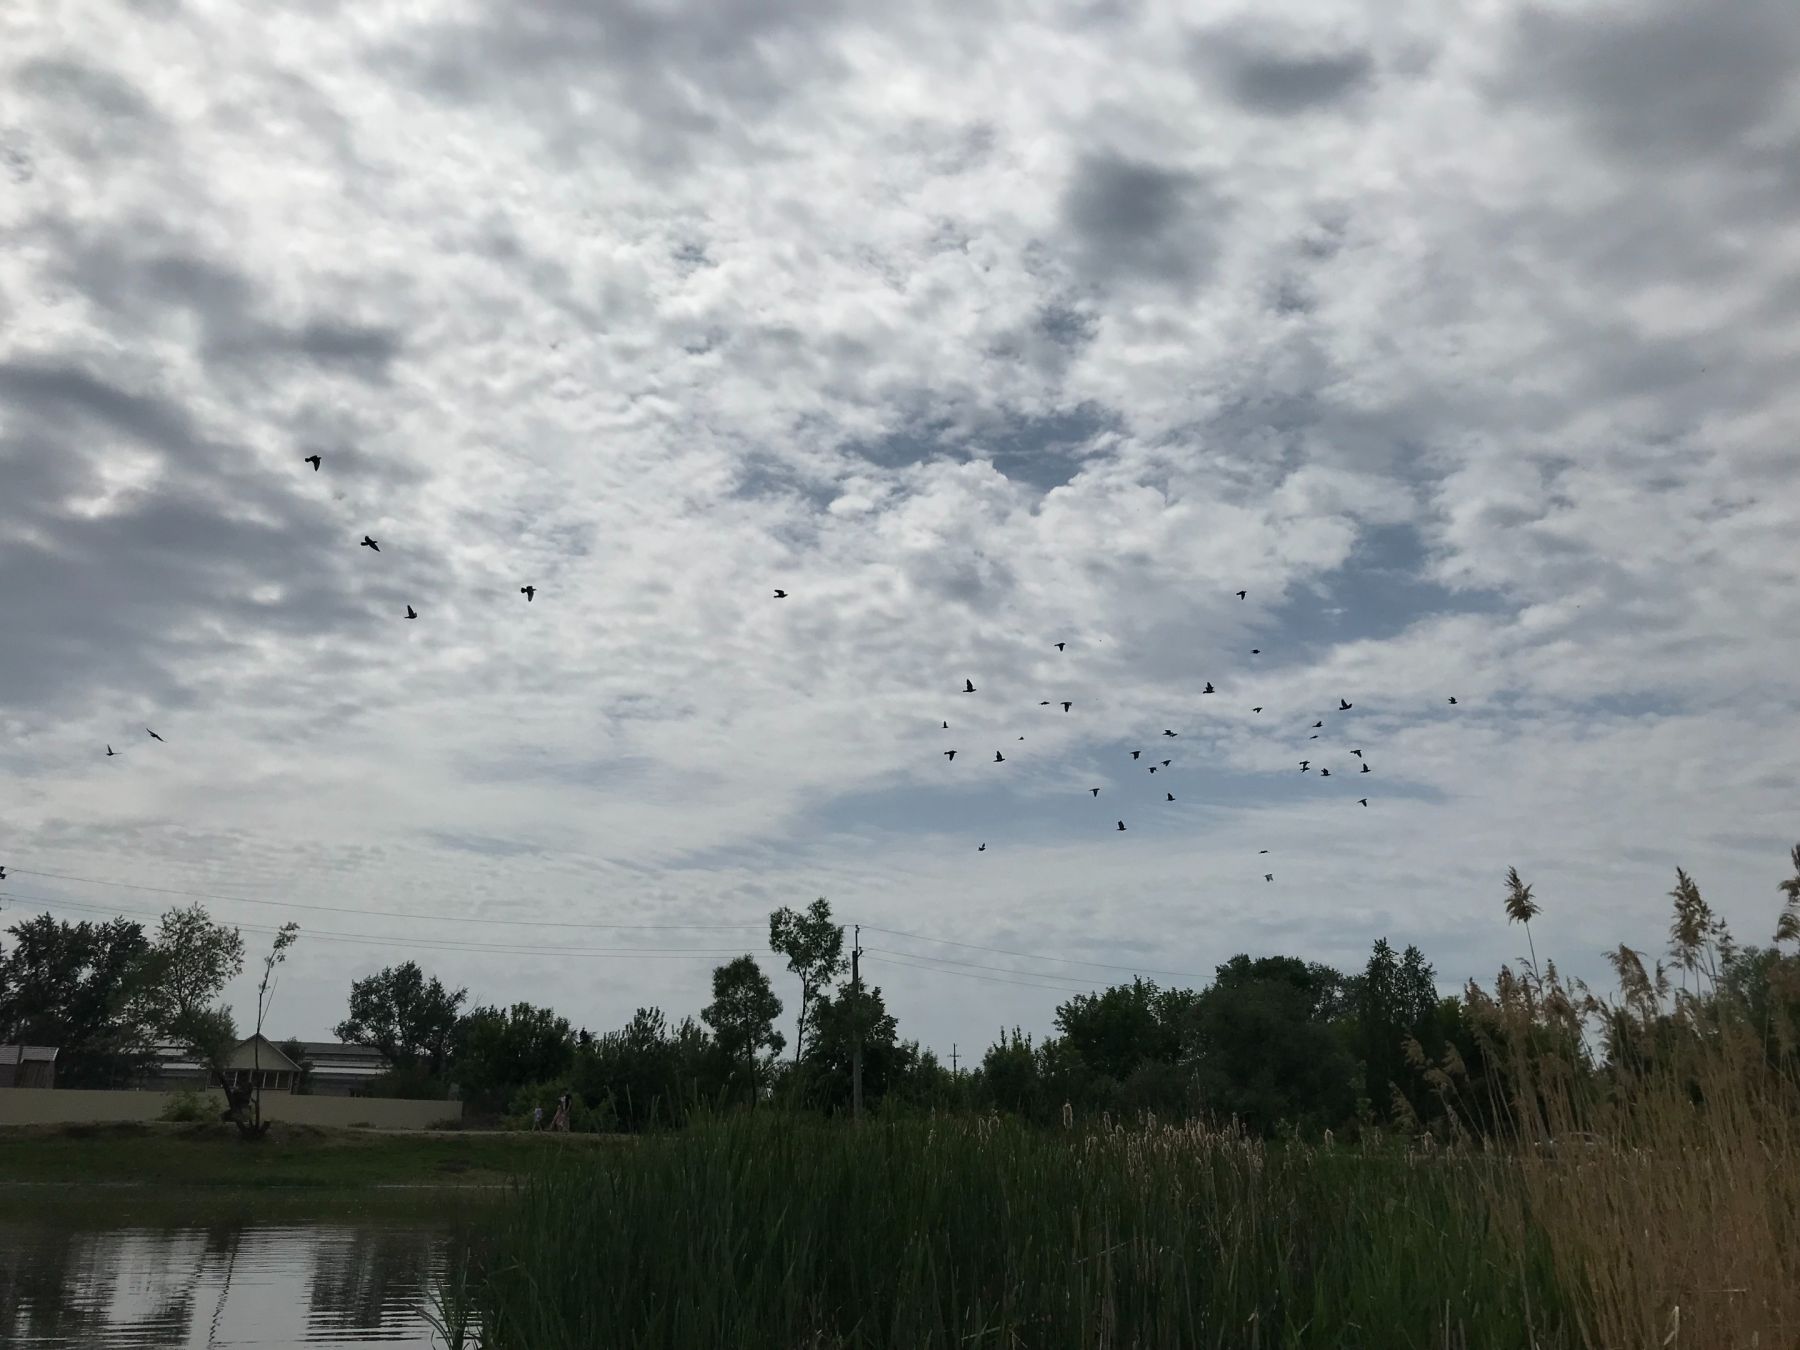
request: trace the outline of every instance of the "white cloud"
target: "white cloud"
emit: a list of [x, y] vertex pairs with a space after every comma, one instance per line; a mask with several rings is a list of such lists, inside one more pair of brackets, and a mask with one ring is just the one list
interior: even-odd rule
[[[1451, 981], [1510, 955], [1495, 879], [1513, 862], [1540, 884], [1579, 971], [1619, 938], [1653, 944], [1672, 864], [1690, 863], [1746, 937], [1762, 937], [1791, 822], [1792, 778], [1779, 752], [1800, 688], [1783, 634], [1800, 630], [1792, 427], [1796, 103], [1782, 63], [1735, 60], [1800, 38], [1784, 8], [1744, 3], [1709, 43], [1685, 44], [1682, 10], [1248, 6], [1190, 28], [1177, 10], [1047, 6], [368, 6], [243, 21], [216, 3], [152, 11], [90, 1], [0, 20], [0, 232], [0, 632], [0, 754], [11, 866], [327, 905], [623, 922], [759, 922], [773, 905], [825, 893], [847, 917], [994, 945], [1201, 972], [1245, 946], [1355, 963], [1378, 932], [1421, 943]], [[437, 951], [420, 955], [485, 998], [544, 998], [598, 1027], [647, 1002], [698, 1007], [707, 964]], [[967, 1050], [1003, 1020], [1043, 1027], [1053, 995], [876, 965], [908, 1029]], [[297, 953], [283, 999], [309, 1031], [336, 1017], [348, 975], [401, 954], [318, 942]], [[1621, 49], [1675, 65], [1691, 90], [1681, 117], [1651, 116]], [[1351, 793], [1294, 765], [1347, 733], [1378, 768]], [[1167, 725], [1182, 731], [1167, 780], [1125, 758]], [[417, 926], [340, 914], [313, 927], [417, 934]], [[32, 893], [105, 901], [111, 893], [38, 879]]]

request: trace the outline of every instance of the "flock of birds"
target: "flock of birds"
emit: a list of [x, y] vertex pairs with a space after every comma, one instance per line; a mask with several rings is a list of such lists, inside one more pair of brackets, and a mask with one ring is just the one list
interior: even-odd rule
[[[1349, 753], [1358, 761], [1358, 774], [1368, 774], [1374, 772], [1360, 748], [1352, 748]], [[1060, 706], [1065, 715], [1073, 709], [1072, 700], [1040, 700], [1039, 707]], [[1172, 767], [1174, 760], [1166, 758], [1146, 766], [1148, 774], [1152, 775]], [[1324, 719], [1320, 718], [1311, 723], [1309, 740], [1318, 740], [1325, 727]], [[976, 694], [979, 690], [972, 680], [965, 678], [961, 693]], [[1313, 761], [1309, 758], [1298, 761], [1299, 770], [1303, 773], [1313, 772]], [[1350, 712], [1355, 705], [1340, 697], [1337, 706], [1338, 712]], [[953, 763], [960, 751], [954, 748], [941, 751], [947, 762]], [[1204, 696], [1218, 693], [1212, 682], [1206, 680], [1201, 691]], [[1170, 727], [1160, 732], [1164, 739], [1176, 739], [1180, 734]], [[1140, 762], [1144, 749], [1129, 750], [1130, 760]], [[1116, 819], [1114, 832], [1126, 832], [1128, 827], [1123, 819]], [[1330, 767], [1321, 767], [1316, 771], [1321, 778], [1333, 777]], [[993, 763], [1006, 763], [1004, 753], [995, 749]], [[1172, 792], [1165, 789], [1164, 803], [1174, 803], [1177, 799]], [[1060, 652], [1066, 651], [1066, 640], [1051, 644]], [[1240, 601], [1247, 599], [1247, 590], [1240, 589], [1234, 593]], [[1363, 809], [1369, 806], [1368, 796], [1355, 799]], [[1087, 789], [1096, 800], [1102, 788], [1096, 786]], [[989, 847], [985, 841], [976, 845], [976, 851], [985, 853]], [[1271, 871], [1263, 874], [1264, 882], [1273, 882], [1275, 878]], [[787, 591], [777, 589], [774, 598], [787, 598]], [[1254, 705], [1250, 711], [1261, 715], [1264, 705]], [[1458, 705], [1458, 698], [1451, 696], [1446, 700], [1449, 705]], [[1261, 655], [1261, 648], [1251, 648], [1251, 656]], [[951, 725], [944, 719], [941, 729], [948, 731]], [[1261, 849], [1258, 856], [1269, 854], [1270, 850]]]
[[[1358, 774], [1369, 774], [1373, 772], [1360, 747], [1348, 751], [1358, 762]], [[1073, 709], [1073, 700], [1040, 700], [1039, 707], [1059, 706], [1065, 714]], [[1146, 766], [1149, 775], [1173, 767], [1173, 759], [1166, 758]], [[302, 458], [316, 473], [322, 469], [323, 456], [315, 453]], [[358, 546], [380, 553], [379, 541], [365, 533]], [[1325, 726], [1323, 717], [1311, 723], [1309, 739], [1318, 740]], [[518, 588], [529, 604], [535, 600], [537, 589], [532, 583]], [[980, 691], [971, 679], [965, 679], [961, 693], [974, 695]], [[1313, 761], [1309, 758], [1297, 761], [1302, 773], [1312, 772]], [[420, 617], [411, 603], [405, 606], [405, 619], [411, 621]], [[941, 751], [947, 762], [953, 763], [960, 751], [953, 748]], [[1340, 696], [1337, 711], [1350, 712], [1354, 705]], [[1217, 694], [1214, 683], [1207, 681], [1200, 692], [1204, 695]], [[146, 725], [145, 731], [152, 740], [164, 744], [164, 738]], [[772, 595], [777, 600], [789, 598], [788, 590], [777, 588]], [[1135, 748], [1129, 752], [1132, 762], [1140, 761], [1144, 750]], [[1166, 739], [1178, 738], [1179, 732], [1166, 727], [1161, 734]], [[1333, 777], [1330, 767], [1321, 767], [1316, 771], [1321, 778]], [[1115, 832], [1127, 832], [1127, 826], [1123, 819], [1116, 819]], [[993, 763], [1006, 763], [1005, 755], [996, 748]], [[1165, 790], [1164, 803], [1173, 803], [1177, 800], [1172, 791]], [[1066, 652], [1067, 641], [1058, 641], [1053, 644], [1058, 652]], [[1354, 800], [1366, 809], [1370, 800], [1365, 795]], [[1234, 593], [1241, 602], [1247, 598], [1247, 590], [1239, 589]], [[104, 754], [111, 758], [118, 753], [107, 743]], [[1100, 796], [1101, 787], [1087, 789], [1095, 800]], [[977, 851], [985, 853], [989, 847], [985, 841], [977, 844]], [[1254, 705], [1250, 711], [1261, 715], [1264, 705]], [[1263, 873], [1265, 882], [1274, 882], [1274, 873]], [[1447, 699], [1449, 705], [1458, 705], [1458, 699], [1452, 696]], [[1251, 656], [1261, 655], [1261, 648], [1251, 648]], [[947, 719], [941, 725], [946, 732], [951, 728]], [[1271, 850], [1261, 849], [1259, 855], [1267, 855]], [[0, 867], [0, 879], [4, 878], [4, 869]]]

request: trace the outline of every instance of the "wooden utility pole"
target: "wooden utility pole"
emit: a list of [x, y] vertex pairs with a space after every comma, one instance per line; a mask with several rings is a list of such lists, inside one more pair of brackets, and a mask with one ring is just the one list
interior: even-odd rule
[[862, 1032], [861, 1025], [862, 1003], [862, 992], [860, 980], [860, 924], [854, 927], [852, 959], [852, 978], [851, 985], [855, 1002], [853, 1009], [854, 1028], [853, 1033], [852, 1075], [853, 1119], [860, 1123], [863, 1106], [862, 1075]]
[[953, 1042], [951, 1057], [952, 1064], [953, 1078], [957, 1072], [958, 1059], [957, 1044]]

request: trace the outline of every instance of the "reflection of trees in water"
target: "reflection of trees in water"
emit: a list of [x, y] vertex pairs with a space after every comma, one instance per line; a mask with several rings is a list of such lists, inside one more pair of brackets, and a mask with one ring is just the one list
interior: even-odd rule
[[[0, 1224], [0, 1344], [24, 1343], [30, 1340], [86, 1344], [105, 1333], [112, 1340], [128, 1334], [130, 1342], [147, 1348], [186, 1345], [200, 1269], [198, 1262], [184, 1276], [167, 1251], [170, 1235]], [[156, 1282], [149, 1308], [139, 1315], [118, 1317], [113, 1309], [121, 1268], [131, 1257], [149, 1254], [154, 1251], [165, 1278]]]
[[313, 1270], [308, 1321], [308, 1335], [389, 1329], [400, 1325], [415, 1325], [444, 1250], [445, 1233], [406, 1227], [332, 1227], [313, 1231]]

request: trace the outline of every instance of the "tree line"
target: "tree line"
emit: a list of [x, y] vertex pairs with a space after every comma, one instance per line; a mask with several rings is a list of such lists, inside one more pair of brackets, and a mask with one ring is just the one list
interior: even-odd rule
[[[1598, 1093], [1673, 1057], [1696, 1036], [1750, 1035], [1770, 1062], [1791, 1065], [1800, 1046], [1800, 958], [1783, 945], [1800, 942], [1800, 845], [1774, 945], [1739, 948], [1686, 872], [1678, 872], [1666, 962], [1622, 945], [1609, 955], [1620, 992], [1604, 999], [1536, 958], [1530, 923], [1540, 911], [1531, 887], [1509, 872], [1503, 899], [1508, 920], [1522, 925], [1532, 954], [1500, 970], [1490, 992], [1473, 983], [1446, 997], [1425, 954], [1378, 939], [1361, 969], [1347, 972], [1292, 956], [1232, 956], [1204, 989], [1164, 987], [1143, 978], [1067, 998], [1055, 1009], [1053, 1034], [1038, 1038], [1003, 1027], [973, 1068], [956, 1073], [900, 1030], [878, 987], [850, 973], [844, 934], [825, 900], [770, 915], [769, 948], [785, 961], [795, 999], [791, 1010], [752, 954], [716, 967], [707, 1005], [675, 1021], [658, 1007], [640, 1007], [622, 1028], [596, 1034], [545, 1006], [476, 1004], [409, 960], [353, 982], [338, 1038], [378, 1048], [390, 1066], [377, 1095], [461, 1098], [470, 1115], [518, 1122], [568, 1092], [576, 1128], [634, 1130], [680, 1125], [692, 1112], [768, 1105], [837, 1115], [851, 1110], [853, 1062], [860, 1050], [864, 1102], [873, 1110], [1002, 1111], [1049, 1124], [1077, 1113], [1087, 1117], [1231, 1120], [1260, 1135], [1370, 1129], [1483, 1133], [1505, 1124], [1533, 1071], [1515, 1052], [1569, 1067]], [[237, 1033], [217, 994], [243, 966], [242, 937], [193, 908], [169, 911], [153, 936], [127, 920], [67, 925], [46, 915], [12, 927], [13, 947], [0, 958], [0, 1036], [62, 1045], [61, 1082], [104, 1087], [131, 1075], [152, 1036], [188, 1044], [204, 1064], [221, 1064]], [[291, 924], [264, 960], [258, 1027], [274, 967], [294, 937]]]

